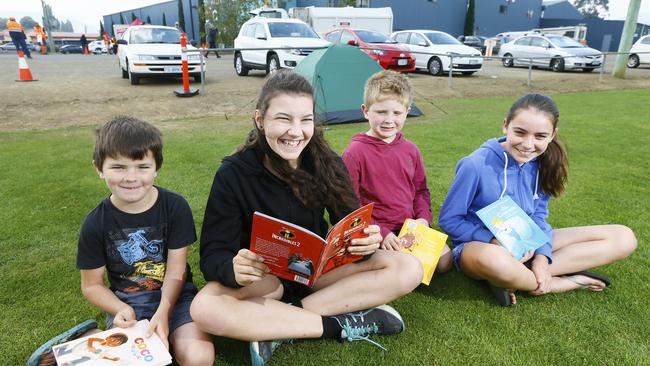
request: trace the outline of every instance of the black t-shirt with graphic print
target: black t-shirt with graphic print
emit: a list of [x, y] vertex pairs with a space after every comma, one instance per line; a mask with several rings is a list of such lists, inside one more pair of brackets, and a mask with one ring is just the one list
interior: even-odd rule
[[[112, 204], [109, 198], [104, 199], [96, 208], [91, 211], [82, 225], [78, 244], [77, 261], [77, 269], [93, 269], [106, 266], [111, 289], [127, 292], [160, 290], [165, 273], [168, 249], [178, 249], [189, 245], [197, 240], [191, 209], [186, 200], [180, 195], [157, 186], [158, 192], [157, 200], [151, 208], [142, 213], [132, 214], [121, 211]], [[192, 275], [188, 264], [187, 267], [187, 282], [192, 282]]]

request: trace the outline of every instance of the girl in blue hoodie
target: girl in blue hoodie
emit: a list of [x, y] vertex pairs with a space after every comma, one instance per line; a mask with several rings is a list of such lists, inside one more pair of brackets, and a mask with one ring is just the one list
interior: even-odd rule
[[[633, 252], [637, 244], [635, 236], [628, 227], [620, 225], [606, 225], [553, 229], [547, 222], [549, 198], [559, 196], [564, 192], [568, 173], [568, 162], [565, 149], [557, 137], [558, 109], [552, 98], [539, 94], [528, 94], [515, 101], [503, 122], [504, 137], [489, 140], [473, 153], [459, 161], [456, 168], [456, 174], [439, 215], [439, 225], [454, 242], [453, 258], [456, 268], [472, 278], [487, 281], [501, 305], [508, 306], [516, 303], [515, 290], [523, 290], [535, 295], [579, 289], [601, 291], [611, 283], [609, 278], [584, 270], [611, 263], [626, 257]], [[505, 196], [511, 197], [549, 237], [549, 241], [536, 250], [528, 253], [519, 261], [503, 248], [477, 216], [475, 212]]]

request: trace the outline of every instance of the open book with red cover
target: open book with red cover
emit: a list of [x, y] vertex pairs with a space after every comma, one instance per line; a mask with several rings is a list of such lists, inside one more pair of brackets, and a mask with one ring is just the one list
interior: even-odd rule
[[362, 232], [370, 223], [372, 211], [374, 204], [370, 203], [354, 211], [330, 228], [325, 240], [316, 234], [302, 227], [258, 212], [254, 212], [250, 246], [250, 250], [262, 256], [271, 273], [277, 277], [294, 281], [312, 287], [321, 275], [335, 268], [361, 259], [363, 256], [350, 254], [347, 249], [352, 239], [368, 236]]

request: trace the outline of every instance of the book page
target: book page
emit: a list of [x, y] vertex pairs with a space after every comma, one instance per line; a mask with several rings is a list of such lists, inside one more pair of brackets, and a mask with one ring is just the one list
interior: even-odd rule
[[103, 366], [136, 366], [141, 365], [160, 366], [170, 364], [172, 360], [171, 356], [159, 337], [155, 333], [148, 339], [145, 335], [149, 320], [141, 320], [134, 326], [130, 328], [114, 328], [52, 347], [58, 366], [86, 365]]

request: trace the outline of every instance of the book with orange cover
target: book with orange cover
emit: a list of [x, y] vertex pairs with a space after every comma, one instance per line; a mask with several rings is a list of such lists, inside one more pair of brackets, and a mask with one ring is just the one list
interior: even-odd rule
[[270, 216], [259, 212], [254, 212], [250, 249], [264, 258], [264, 262], [269, 268], [272, 274], [280, 278], [291, 280], [312, 287], [321, 275], [337, 267], [362, 259], [363, 256], [350, 254], [347, 249], [352, 239], [368, 236], [362, 232], [371, 222], [372, 209], [375, 204], [371, 203], [356, 210], [348, 215], [331, 227], [325, 239], [305, 228]]

